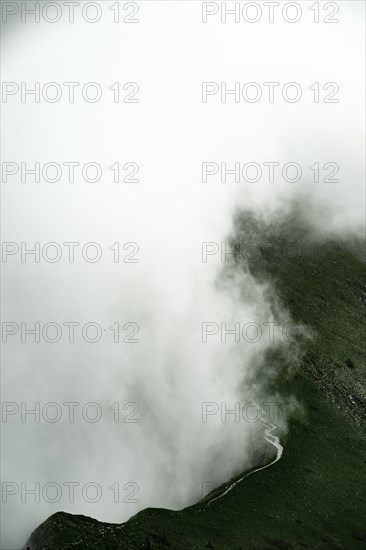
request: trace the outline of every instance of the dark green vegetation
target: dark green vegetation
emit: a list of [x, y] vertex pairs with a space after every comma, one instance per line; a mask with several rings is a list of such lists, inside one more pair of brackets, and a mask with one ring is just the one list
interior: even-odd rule
[[[225, 496], [207, 507], [204, 501], [179, 512], [160, 509], [146, 509], [121, 525], [101, 523], [90, 518], [62, 513], [54, 514], [34, 532], [25, 548], [38, 549], [148, 549], [152, 548], [189, 549], [362, 549], [366, 548], [366, 348], [365, 329], [366, 306], [365, 265], [362, 244], [357, 241], [342, 242], [326, 235], [314, 235], [297, 214], [284, 223], [268, 225], [249, 216], [238, 216], [234, 243], [241, 243], [241, 251], [247, 250], [247, 243], [255, 243], [255, 253], [246, 267], [240, 259], [233, 269], [249, 269], [260, 280], [273, 282], [281, 301], [290, 312], [293, 321], [307, 326], [312, 337], [301, 340], [299, 361], [295, 372], [284, 369], [280, 378], [272, 383], [285, 394], [295, 395], [306, 411], [303, 417], [290, 420], [288, 435], [281, 440], [285, 449], [282, 459], [272, 466], [247, 478]], [[285, 361], [280, 351], [267, 360]]]

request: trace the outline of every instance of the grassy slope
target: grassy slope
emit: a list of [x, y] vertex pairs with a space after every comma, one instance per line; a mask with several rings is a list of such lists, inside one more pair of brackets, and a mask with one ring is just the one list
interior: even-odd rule
[[[313, 329], [314, 337], [306, 345], [300, 369], [291, 381], [291, 390], [306, 408], [307, 414], [304, 419], [291, 423], [282, 459], [273, 466], [249, 477], [225, 496], [206, 508], [203, 502], [179, 512], [156, 509], [145, 509], [123, 525], [103, 524], [89, 518], [60, 513], [52, 516], [34, 532], [30, 543], [32, 549], [48, 547], [54, 550], [61, 548], [136, 548], [217, 549], [324, 548], [366, 549], [366, 447], [365, 418], [366, 410], [365, 321], [366, 307], [363, 300], [365, 266], [358, 243], [328, 247], [329, 253], [314, 254], [314, 244], [307, 230], [291, 223], [287, 226], [260, 228], [254, 220], [239, 218], [236, 237], [262, 243], [260, 259], [249, 266], [258, 278], [272, 278], [283, 302], [289, 309], [295, 322], [305, 323]], [[286, 243], [301, 243], [295, 259], [282, 249]], [[274, 255], [270, 243], [279, 244]]]

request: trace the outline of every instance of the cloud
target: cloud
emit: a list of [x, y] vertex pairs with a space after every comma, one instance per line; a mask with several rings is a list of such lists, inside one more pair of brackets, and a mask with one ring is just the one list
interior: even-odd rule
[[[253, 443], [263, 436], [259, 423], [237, 422], [232, 414], [221, 421], [222, 403], [227, 407], [280, 396], [268, 394], [267, 378], [277, 374], [265, 366], [267, 354], [273, 344], [264, 336], [255, 343], [242, 339], [242, 327], [250, 323], [278, 322], [281, 327], [291, 320], [280, 303], [274, 314], [270, 287], [254, 279], [246, 270], [228, 279], [219, 253], [202, 263], [202, 242], [227, 243], [237, 209], [248, 208], [267, 219], [287, 213], [294, 199], [310, 201], [309, 216], [320, 227], [334, 231], [359, 230], [363, 220], [361, 146], [362, 141], [360, 64], [361, 22], [356, 17], [362, 6], [342, 6], [342, 23], [328, 27], [307, 22], [246, 25], [202, 24], [194, 3], [143, 3], [140, 25], [113, 25], [107, 18], [94, 26], [78, 20], [73, 24], [20, 24], [4, 37], [4, 81], [33, 83], [58, 82], [65, 94], [64, 82], [99, 82], [104, 94], [99, 103], [84, 102], [77, 87], [77, 102], [36, 103], [11, 96], [4, 108], [5, 145], [2, 159], [31, 167], [57, 161], [63, 168], [61, 181], [36, 183], [29, 174], [24, 183], [11, 177], [4, 189], [3, 240], [33, 247], [40, 242], [40, 263], [29, 255], [22, 264], [20, 251], [3, 264], [5, 288], [4, 319], [18, 323], [57, 323], [63, 328], [60, 343], [20, 341], [21, 329], [4, 349], [3, 400], [18, 403], [59, 403], [63, 411], [60, 422], [21, 420], [20, 411], [4, 425], [4, 438], [9, 450], [4, 458], [3, 479], [19, 483], [19, 491], [3, 508], [4, 520], [9, 527], [2, 544], [10, 548], [23, 542], [31, 529], [56, 510], [87, 514], [105, 521], [123, 521], [145, 506], [180, 508], [200, 499], [203, 482], [221, 483], [251, 465]], [[306, 99], [298, 103], [222, 103], [214, 96], [205, 105], [201, 100], [201, 84], [211, 81], [233, 83], [270, 81], [300, 82]], [[264, 174], [257, 183], [229, 178], [223, 184], [220, 173], [201, 182], [202, 163], [259, 163]], [[21, 482], [28, 484], [56, 482], [62, 487], [62, 498], [54, 505], [42, 497], [36, 505], [30, 495], [21, 503]], [[268, 181], [267, 162], [279, 163], [281, 172], [288, 161], [300, 164], [303, 174], [300, 182]], [[334, 104], [313, 103], [310, 88], [314, 82], [327, 83], [339, 82], [341, 102]], [[64, 162], [99, 163], [104, 175], [96, 184], [86, 180], [78, 167], [75, 181], [70, 183]], [[140, 103], [113, 103], [113, 83], [138, 82], [140, 87]], [[138, 183], [114, 183], [111, 167], [115, 162], [139, 164]], [[339, 164], [339, 183], [311, 182], [317, 161], [323, 180], [325, 163]], [[93, 345], [82, 338], [81, 328], [94, 321], [104, 330], [101, 340]], [[89, 481], [100, 484], [103, 497], [96, 503], [87, 502], [81, 491]], [[81, 252], [89, 242], [99, 243], [103, 258], [96, 264], [86, 261]], [[94, 424], [83, 417], [83, 405], [95, 401], [102, 410], [102, 419]], [[57, 263], [48, 262], [42, 255], [46, 242], [59, 244], [63, 255]], [[114, 343], [114, 322], [122, 339], [131, 334], [131, 323], [138, 324], [138, 343]], [[241, 333], [239, 344], [231, 334], [223, 345], [221, 322], [232, 328], [239, 320]], [[116, 241], [122, 258], [136, 251], [129, 243], [138, 243], [137, 263], [115, 263]], [[202, 423], [202, 403], [219, 403], [219, 411]], [[217, 324], [219, 332], [202, 343], [202, 322]], [[63, 322], [79, 322], [74, 343], [68, 343], [68, 331]], [[69, 423], [67, 402], [79, 402], [74, 423]], [[74, 264], [69, 262], [67, 242], [79, 243]], [[75, 502], [71, 503], [65, 482], [77, 482]], [[115, 502], [116, 482], [119, 489], [119, 503]], [[253, 385], [254, 374], [264, 373]], [[114, 422], [117, 409], [121, 420]]]

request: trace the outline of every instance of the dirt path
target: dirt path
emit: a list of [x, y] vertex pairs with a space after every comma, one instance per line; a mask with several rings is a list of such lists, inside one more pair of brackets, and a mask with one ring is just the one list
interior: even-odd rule
[[[283, 451], [283, 447], [280, 443], [279, 437], [271, 433], [277, 429], [276, 425], [268, 421], [261, 419], [261, 421], [265, 429], [265, 434], [264, 439], [271, 444], [276, 447], [277, 451], [276, 458], [272, 461], [264, 466], [259, 468], [257, 468], [244, 475], [239, 479], [233, 483], [222, 493], [209, 501], [206, 505], [207, 507], [213, 502], [224, 496], [229, 492], [239, 483], [249, 476], [253, 474], [269, 467], [279, 461], [282, 455]], [[265, 416], [267, 414], [262, 410], [262, 416]]]

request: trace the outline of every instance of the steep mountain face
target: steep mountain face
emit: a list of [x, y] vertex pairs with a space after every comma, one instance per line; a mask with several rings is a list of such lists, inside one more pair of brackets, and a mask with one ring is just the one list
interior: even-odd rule
[[[366, 299], [364, 244], [357, 240], [343, 240], [315, 233], [295, 216], [279, 224], [268, 224], [242, 213], [237, 219], [232, 245], [240, 244], [241, 252], [249, 242], [256, 245], [256, 254], [234, 262], [230, 269], [250, 269], [257, 278], [272, 282], [282, 303], [289, 311], [294, 322], [306, 328], [307, 338], [299, 337], [300, 362], [295, 371], [289, 371], [273, 381], [273, 389], [284, 395], [293, 395], [302, 406], [304, 414], [290, 417], [288, 432], [283, 441], [284, 451], [282, 458], [272, 466], [247, 477], [226, 494], [209, 505], [207, 499], [178, 512], [162, 509], [146, 509], [121, 525], [103, 523], [88, 517], [60, 512], [51, 516], [32, 533], [24, 548], [29, 550], [104, 549], [139, 549], [162, 548], [181, 549], [301, 549], [360, 549], [366, 546], [366, 343], [365, 335]], [[268, 446], [261, 450], [257, 460], [265, 465], [273, 458], [273, 449]], [[274, 350], [268, 361], [289, 362], [280, 350]], [[226, 484], [214, 493], [225, 492]]]
[[233, 243], [243, 243], [242, 250], [249, 243], [256, 243], [255, 254], [251, 259], [247, 253], [249, 267], [256, 277], [273, 281], [279, 298], [289, 311], [294, 322], [310, 329], [310, 340], [305, 344], [301, 368], [307, 379], [323, 390], [324, 394], [360, 427], [366, 429], [366, 341], [365, 337], [366, 321], [366, 279], [365, 262], [366, 254], [364, 242], [353, 238], [343, 241], [331, 234], [315, 232], [306, 223], [301, 221], [303, 214], [295, 210], [285, 222], [264, 225], [249, 214], [237, 217], [236, 230]]

